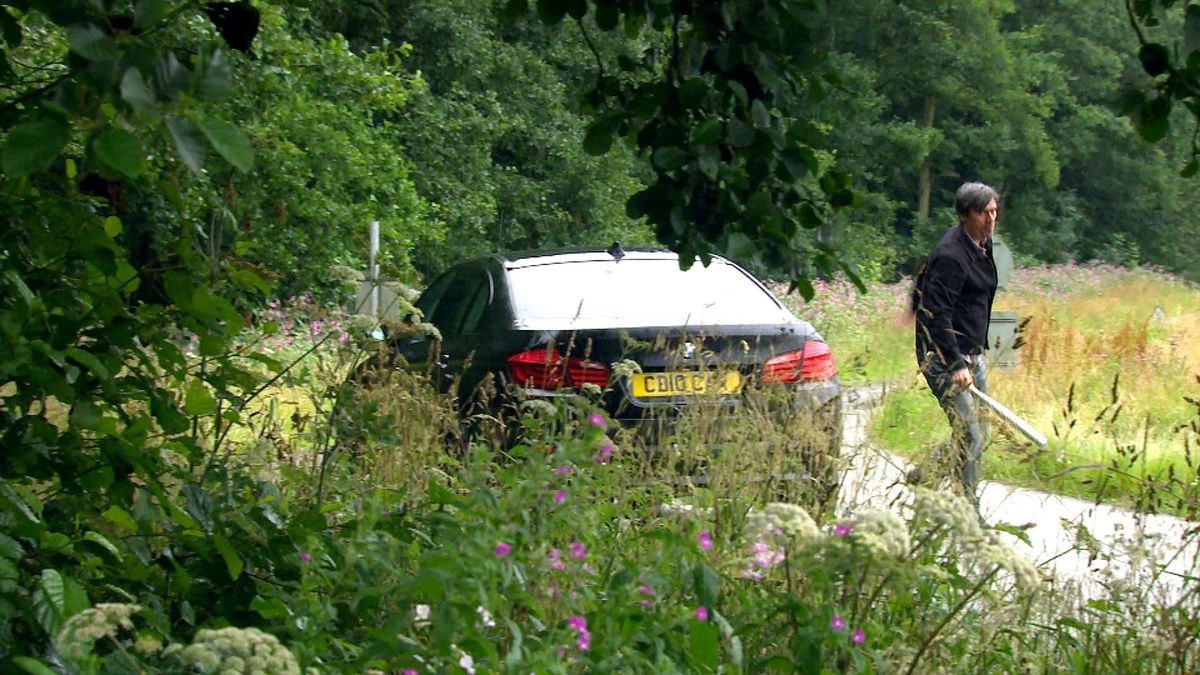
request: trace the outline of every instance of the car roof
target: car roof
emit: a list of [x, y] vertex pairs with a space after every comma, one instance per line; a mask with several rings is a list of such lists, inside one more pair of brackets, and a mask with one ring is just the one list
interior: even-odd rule
[[[518, 269], [550, 264], [582, 262], [597, 262], [614, 261], [614, 256], [606, 249], [570, 249], [568, 250], [540, 251], [524, 251], [499, 254], [495, 256], [507, 270]], [[657, 260], [677, 262], [679, 257], [675, 252], [661, 249], [646, 249], [637, 248], [625, 250], [621, 260]], [[714, 255], [713, 260], [719, 262], [729, 262], [722, 257]]]

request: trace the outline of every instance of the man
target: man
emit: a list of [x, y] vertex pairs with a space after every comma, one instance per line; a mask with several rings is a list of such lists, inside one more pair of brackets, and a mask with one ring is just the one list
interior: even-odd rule
[[993, 256], [992, 240], [998, 215], [998, 194], [991, 186], [977, 182], [963, 184], [956, 193], [955, 207], [960, 223], [946, 231], [930, 256], [914, 287], [913, 306], [916, 316], [916, 354], [922, 373], [949, 419], [952, 430], [952, 453], [960, 464], [960, 476], [966, 495], [978, 506], [977, 488], [979, 467], [988, 432], [980, 419], [978, 404], [968, 389], [972, 385], [985, 392], [987, 388], [983, 361], [992, 304], [997, 286], [997, 273]]

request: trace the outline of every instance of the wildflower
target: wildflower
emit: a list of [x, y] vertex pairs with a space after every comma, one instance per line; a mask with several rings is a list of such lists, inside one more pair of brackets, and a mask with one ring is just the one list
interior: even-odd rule
[[852, 527], [848, 524], [840, 523], [835, 526], [834, 531], [835, 536], [842, 538], [846, 537], [852, 532]]
[[613, 446], [611, 442], [607, 442], [601, 449], [598, 455], [594, 459], [595, 463], [604, 465], [611, 456], [613, 452]]
[[418, 675], [418, 670], [414, 668], [406, 668], [402, 670], [402, 675]]
[[855, 540], [877, 555], [895, 558], [902, 558], [907, 555], [910, 545], [910, 536], [905, 522], [897, 515], [889, 511], [873, 510], [861, 513], [855, 520], [853, 531]]
[[477, 612], [480, 616], [481, 622], [484, 627], [489, 628], [495, 627], [496, 624], [491, 614], [482, 606], [477, 606]]
[[606, 429], [606, 422], [603, 416], [598, 413], [593, 413], [589, 418], [589, 423], [593, 426], [598, 427], [601, 429]]
[[655, 596], [655, 592], [653, 588], [647, 585], [642, 585], [638, 587], [638, 592], [642, 595], [651, 597]]
[[502, 558], [506, 556], [510, 553], [512, 548], [511, 545], [504, 542], [499, 542], [495, 547], [493, 552], [496, 558]]
[[697, 607], [694, 613], [694, 618], [699, 621], [703, 622], [708, 620], [708, 611], [706, 607], [702, 605]]
[[858, 628], [853, 632], [852, 639], [853, 643], [857, 645], [865, 642], [866, 637], [864, 629]]
[[712, 550], [713, 542], [711, 534], [708, 530], [704, 530], [699, 533], [698, 538], [700, 548], [705, 552]]
[[572, 474], [574, 470], [572, 466], [568, 464], [561, 466], [557, 468], [555, 472], [556, 476], [561, 477], [559, 478], [568, 476]]
[[1028, 592], [1036, 589], [1041, 580], [1041, 576], [1035, 565], [1028, 558], [1014, 550], [999, 538], [997, 534], [990, 532], [975, 553], [982, 560], [996, 565], [1012, 574], [1018, 590]]
[[114, 637], [120, 629], [132, 629], [132, 616], [142, 610], [141, 605], [118, 603], [99, 603], [92, 607], [81, 611], [70, 618], [63, 625], [56, 638], [56, 642], [60, 652], [69, 659], [76, 660], [81, 659], [90, 652], [93, 644], [100, 639]]
[[310, 324], [311, 333], [315, 336], [319, 334], [323, 331], [324, 327], [324, 322], [320, 320], [315, 320]]
[[974, 506], [963, 495], [917, 487], [914, 491], [914, 510], [933, 524], [947, 527], [952, 533], [957, 534], [960, 540], [978, 541], [984, 536]]
[[587, 651], [590, 646], [590, 633], [587, 628], [587, 622], [583, 616], [573, 615], [567, 618], [567, 626], [577, 632], [577, 646], [582, 651]]
[[276, 637], [255, 628], [226, 627], [218, 630], [203, 629], [197, 632], [191, 645], [178, 652], [178, 657], [188, 666], [202, 672], [245, 672], [300, 673], [298, 662], [294, 654], [280, 643]]
[[551, 549], [547, 555], [550, 567], [557, 571], [563, 571], [565, 568], [565, 564], [561, 558], [561, 552], [557, 549]]
[[784, 558], [784, 554], [782, 549], [775, 549], [765, 542], [759, 541], [754, 544], [751, 549], [753, 554], [753, 562], [760, 569], [765, 570], [775, 566], [782, 562]]
[[563, 504], [566, 500], [567, 495], [565, 490], [559, 489], [555, 494], [553, 498], [556, 504]]
[[304, 551], [299, 551], [299, 557], [301, 561], [306, 563], [311, 562], [311, 555]]
[[577, 541], [573, 541], [570, 545], [570, 556], [578, 560], [582, 560], [586, 559], [588, 552], [587, 547], [583, 544]]
[[761, 511], [754, 511], [749, 514], [746, 530], [749, 540], [764, 540], [771, 536], [787, 536], [801, 544], [821, 538], [820, 531], [811, 516], [801, 507], [785, 503], [770, 503]]
[[428, 621], [431, 615], [431, 607], [426, 604], [419, 604], [414, 606], [414, 615], [417, 621]]
[[835, 614], [831, 617], [830, 624], [831, 629], [835, 632], [840, 632], [845, 629], [846, 625], [845, 619], [841, 615]]
[[644, 611], [648, 611], [652, 610], [654, 606], [653, 602], [649, 600], [645, 600], [640, 603]]
[[473, 658], [468, 654], [462, 651], [459, 661], [459, 666], [471, 675], [474, 675], [475, 671]]

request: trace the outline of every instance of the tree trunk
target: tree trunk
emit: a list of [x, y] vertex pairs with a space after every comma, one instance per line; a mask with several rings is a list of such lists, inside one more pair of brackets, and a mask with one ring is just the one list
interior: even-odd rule
[[[918, 204], [918, 218], [923, 220], [929, 218], [931, 197], [932, 180], [931, 153], [925, 156], [920, 168]], [[933, 128], [936, 106], [936, 100], [931, 96], [925, 98], [924, 111], [924, 128], [929, 129]]]

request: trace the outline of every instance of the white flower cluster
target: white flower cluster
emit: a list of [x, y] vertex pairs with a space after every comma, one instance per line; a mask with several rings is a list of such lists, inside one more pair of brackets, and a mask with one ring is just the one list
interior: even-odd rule
[[906, 524], [903, 519], [890, 511], [878, 510], [869, 510], [858, 514], [853, 522], [851, 535], [853, 539], [878, 556], [900, 559], [906, 557], [910, 549], [910, 535]]
[[169, 647], [168, 652], [175, 653], [188, 666], [202, 673], [219, 673], [223, 675], [252, 674], [256, 675], [277, 674], [297, 675], [301, 672], [296, 658], [292, 652], [281, 644], [276, 637], [255, 628], [229, 627], [215, 630], [203, 629], [198, 631], [191, 645], [176, 651]]
[[953, 492], [933, 490], [916, 486], [913, 490], [914, 496], [914, 509], [918, 517], [923, 518], [932, 523], [946, 527], [953, 533], [970, 541], [979, 541], [983, 536], [983, 531], [973, 505], [963, 496]]
[[1017, 588], [1021, 592], [1027, 593], [1035, 590], [1039, 587], [1042, 577], [1034, 563], [1000, 539], [997, 532], [989, 532], [979, 543], [975, 548], [974, 553], [980, 561], [995, 564], [1012, 574]]
[[787, 503], [775, 502], [769, 504], [760, 511], [749, 512], [746, 530], [747, 539], [753, 542], [768, 541], [775, 537], [785, 536], [794, 542], [802, 545], [819, 539], [822, 535], [814, 520], [802, 507]]
[[99, 603], [93, 607], [81, 611], [68, 619], [61, 629], [56, 639], [56, 645], [61, 655], [70, 660], [78, 660], [90, 652], [92, 646], [98, 639], [115, 637], [119, 629], [132, 629], [131, 617], [142, 609], [141, 605], [118, 603]]
[[1018, 590], [1028, 592], [1037, 588], [1042, 577], [1033, 563], [1002, 540], [997, 532], [984, 530], [973, 507], [965, 497], [957, 494], [918, 487], [914, 489], [914, 510], [917, 517], [947, 528], [963, 552], [978, 562], [997, 565], [1012, 574]]

